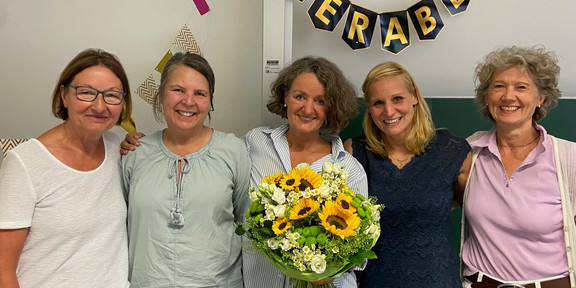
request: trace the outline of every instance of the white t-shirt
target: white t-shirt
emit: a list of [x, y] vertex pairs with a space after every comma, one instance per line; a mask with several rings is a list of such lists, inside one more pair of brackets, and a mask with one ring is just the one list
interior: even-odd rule
[[36, 139], [32, 139], [9, 151], [0, 168], [0, 229], [15, 229], [29, 227], [29, 232], [24, 244], [17, 270], [18, 281], [22, 288], [31, 287], [128, 287], [128, 269], [126, 215], [126, 204], [122, 194], [119, 170], [119, 139], [113, 132], [106, 132], [103, 136], [106, 153], [105, 159], [99, 167], [91, 171], [77, 171], [65, 165], [58, 160]]

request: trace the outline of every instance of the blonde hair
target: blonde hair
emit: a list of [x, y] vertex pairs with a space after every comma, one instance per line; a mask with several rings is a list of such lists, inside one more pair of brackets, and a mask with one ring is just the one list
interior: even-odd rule
[[416, 97], [418, 102], [414, 107], [414, 115], [410, 127], [410, 131], [405, 140], [405, 147], [411, 152], [417, 155], [423, 153], [428, 144], [435, 136], [435, 129], [428, 104], [422, 96], [413, 78], [406, 69], [399, 64], [394, 62], [385, 62], [374, 67], [367, 75], [363, 84], [362, 89], [367, 108], [363, 122], [363, 126], [368, 146], [368, 150], [383, 156], [388, 156], [386, 135], [380, 130], [372, 120], [369, 112], [369, 108], [371, 97], [369, 90], [371, 85], [385, 77], [394, 76], [399, 76], [410, 93]]

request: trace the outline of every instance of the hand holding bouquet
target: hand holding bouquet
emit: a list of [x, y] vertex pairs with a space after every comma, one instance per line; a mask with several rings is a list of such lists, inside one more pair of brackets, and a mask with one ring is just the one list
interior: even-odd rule
[[[372, 259], [377, 256], [371, 250], [380, 234], [379, 218], [382, 205], [378, 205], [374, 197], [366, 198], [354, 192], [346, 183], [348, 172], [338, 163], [325, 162], [322, 167], [322, 171], [319, 175], [305, 163], [299, 165], [288, 173], [278, 173], [264, 178], [257, 189], [251, 188], [250, 197], [252, 201], [251, 207], [246, 213], [246, 222], [239, 224], [237, 233], [247, 235], [255, 249], [259, 251], [273, 264], [284, 273], [290, 277], [295, 287], [317, 287], [309, 282], [325, 281], [337, 277], [355, 265], [361, 265], [364, 259]], [[319, 285], [328, 287], [332, 285]]]

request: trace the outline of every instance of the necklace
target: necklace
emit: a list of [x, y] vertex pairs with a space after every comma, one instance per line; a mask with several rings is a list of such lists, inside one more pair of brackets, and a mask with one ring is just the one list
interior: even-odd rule
[[533, 140], [526, 144], [515, 146], [510, 145], [510, 146], [500, 144], [500, 147], [513, 148], [520, 148], [528, 146], [532, 144], [540, 138], [540, 137], [539, 133]]
[[388, 154], [389, 158], [395, 160], [400, 163], [399, 164], [398, 167], [401, 168], [402, 168], [411, 160], [413, 156], [410, 156], [405, 159], [402, 160], [390, 154]]

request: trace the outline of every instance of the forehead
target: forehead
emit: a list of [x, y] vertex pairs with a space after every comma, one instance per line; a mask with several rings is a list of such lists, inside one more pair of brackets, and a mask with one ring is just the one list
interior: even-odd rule
[[170, 72], [167, 76], [167, 82], [175, 85], [175, 82], [180, 85], [203, 85], [208, 86], [208, 81], [206, 77], [201, 73], [195, 69], [192, 68], [185, 65], [176, 65]]
[[396, 95], [411, 94], [405, 84], [403, 78], [397, 75], [392, 76], [386, 76], [379, 79], [370, 84], [368, 93], [370, 97], [387, 97]]
[[75, 75], [72, 80], [74, 82], [78, 85], [89, 84], [115, 85], [121, 87], [122, 85], [120, 78], [109, 68], [105, 66], [101, 65], [93, 66], [84, 69]]
[[289, 91], [286, 93], [293, 93], [298, 92], [303, 93], [309, 96], [316, 97], [325, 97], [325, 87], [320, 81], [315, 73], [309, 72], [305, 72], [298, 75], [293, 81]]
[[519, 81], [533, 83], [533, 78], [525, 68], [520, 65], [516, 65], [514, 66], [497, 69], [493, 74], [490, 81]]

